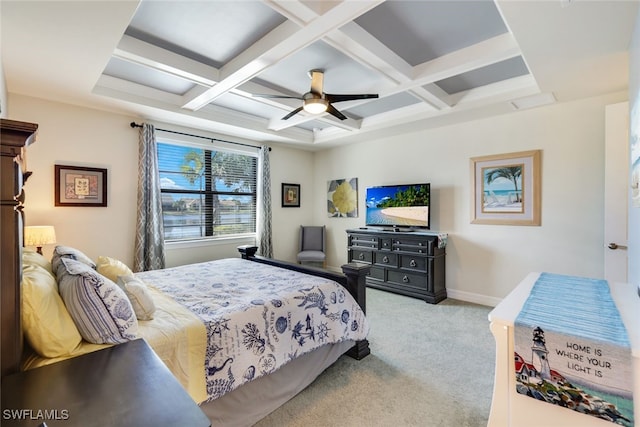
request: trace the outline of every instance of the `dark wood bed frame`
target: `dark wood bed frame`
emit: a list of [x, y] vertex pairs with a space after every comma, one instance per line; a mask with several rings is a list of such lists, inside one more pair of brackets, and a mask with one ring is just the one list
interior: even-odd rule
[[[21, 322], [21, 273], [22, 269], [21, 256], [23, 244], [23, 232], [24, 224], [23, 211], [24, 193], [22, 188], [25, 180], [32, 173], [26, 172], [25, 155], [26, 148], [35, 141], [35, 135], [38, 128], [37, 124], [0, 119], [1, 175], [1, 238], [0, 327], [1, 336], [0, 345], [0, 377], [19, 372], [24, 351], [23, 332]], [[256, 256], [257, 246], [243, 246], [238, 249], [244, 259], [319, 276], [337, 281], [349, 291], [365, 311], [365, 277], [370, 269], [367, 265], [352, 263], [341, 266], [344, 274]], [[368, 340], [361, 340], [345, 354], [357, 359], [361, 359], [370, 353]]]

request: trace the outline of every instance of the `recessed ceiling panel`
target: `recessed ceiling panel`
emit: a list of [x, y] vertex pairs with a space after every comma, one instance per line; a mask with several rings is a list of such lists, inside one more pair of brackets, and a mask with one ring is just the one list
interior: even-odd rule
[[390, 87], [390, 83], [379, 74], [361, 64], [350, 57], [321, 41], [318, 41], [299, 51], [269, 68], [260, 74], [258, 79], [254, 79], [255, 83], [266, 83], [271, 87], [279, 87], [291, 93], [301, 95], [309, 91], [311, 80], [308, 74], [311, 69], [324, 69], [324, 91], [328, 93], [373, 93]]
[[142, 1], [125, 34], [215, 67], [219, 67], [228, 62], [286, 20], [285, 18], [261, 2], [255, 1]]
[[528, 74], [529, 72], [526, 65], [521, 57], [515, 57], [510, 59], [455, 76], [436, 82], [437, 85], [449, 94], [452, 94], [508, 79]]
[[374, 100], [362, 105], [351, 108], [345, 110], [351, 115], [356, 115], [362, 117], [366, 117], [390, 111], [418, 103], [419, 100], [407, 92], [402, 92], [391, 96]]
[[118, 78], [163, 91], [178, 95], [182, 95], [196, 85], [192, 82], [164, 72], [148, 68], [138, 64], [112, 57], [109, 61], [103, 73], [105, 75]]
[[492, 0], [460, 1], [433, 1], [387, 1], [359, 17], [354, 21], [411, 65], [415, 66], [443, 55], [475, 44], [504, 33], [509, 32]]

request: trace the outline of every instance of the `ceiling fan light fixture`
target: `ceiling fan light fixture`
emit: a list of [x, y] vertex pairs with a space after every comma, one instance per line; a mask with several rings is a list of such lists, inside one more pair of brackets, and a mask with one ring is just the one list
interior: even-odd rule
[[303, 110], [311, 114], [320, 114], [326, 112], [328, 107], [328, 103], [326, 99], [320, 98], [310, 98], [304, 100]]

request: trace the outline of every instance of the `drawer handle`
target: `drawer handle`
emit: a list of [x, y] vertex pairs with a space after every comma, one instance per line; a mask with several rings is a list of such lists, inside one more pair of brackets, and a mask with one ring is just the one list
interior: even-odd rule
[[421, 249], [419, 249], [419, 253], [423, 253], [424, 251]]
[[389, 258], [386, 256], [384, 256], [382, 260], [384, 262], [382, 263], [387, 263], [389, 262]]
[[405, 275], [402, 280], [404, 283], [408, 283], [409, 281], [409, 277]]
[[358, 257], [361, 261], [362, 260], [364, 259], [364, 254], [362, 253], [360, 253]]
[[416, 261], [413, 258], [410, 262], [410, 266], [412, 267], [416, 267], [417, 265]]

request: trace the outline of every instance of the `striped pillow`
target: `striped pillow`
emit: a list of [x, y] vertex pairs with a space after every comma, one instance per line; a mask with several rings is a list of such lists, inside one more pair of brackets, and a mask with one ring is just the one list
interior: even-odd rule
[[88, 342], [98, 344], [116, 344], [125, 342], [136, 338], [138, 323], [133, 309], [125, 293], [114, 282], [99, 274], [85, 263], [69, 258], [61, 258], [57, 273], [59, 292], [82, 337]]

